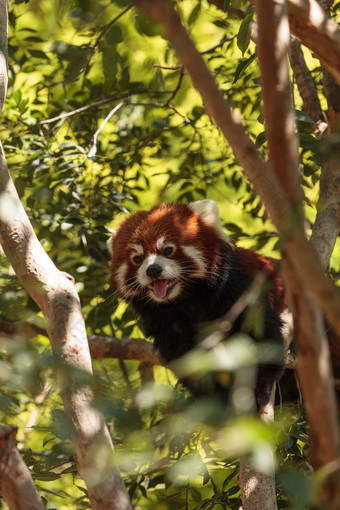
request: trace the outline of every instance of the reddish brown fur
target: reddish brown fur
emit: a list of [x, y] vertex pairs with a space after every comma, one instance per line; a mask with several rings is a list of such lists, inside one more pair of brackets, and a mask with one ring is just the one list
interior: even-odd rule
[[[186, 245], [194, 246], [200, 250], [203, 255], [208, 268], [213, 271], [217, 263], [216, 244], [218, 240], [218, 234], [214, 228], [205, 224], [197, 213], [185, 204], [161, 204], [148, 211], [140, 211], [129, 216], [120, 226], [114, 241], [114, 251], [111, 268], [116, 268], [125, 263], [129, 264], [128, 277], [134, 273], [136, 269], [130, 261], [128, 254], [130, 244], [139, 244], [143, 246], [145, 254], [157, 252], [156, 241], [166, 233], [166, 240], [175, 244], [177, 248], [173, 258], [180, 261], [186, 261], [187, 257], [181, 250], [181, 246]], [[111, 281], [115, 283], [114, 273]]]
[[251, 250], [240, 248], [236, 248], [235, 253], [235, 258], [240, 268], [247, 274], [252, 277], [255, 277], [258, 272], [265, 271], [268, 276], [268, 279], [271, 285], [271, 288], [268, 293], [268, 299], [271, 305], [277, 313], [281, 314], [285, 309], [287, 305], [282, 281], [273, 264], [273, 260]]

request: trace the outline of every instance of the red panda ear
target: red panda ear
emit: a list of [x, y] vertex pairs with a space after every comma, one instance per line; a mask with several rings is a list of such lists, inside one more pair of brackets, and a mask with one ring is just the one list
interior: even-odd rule
[[116, 235], [116, 231], [113, 231], [112, 236], [108, 239], [106, 243], [107, 247], [108, 250], [111, 256], [113, 255], [114, 247], [114, 242]]
[[218, 234], [220, 238], [228, 242], [229, 242], [228, 236], [223, 232], [222, 227], [220, 222], [218, 206], [214, 200], [205, 199], [190, 203], [189, 206], [204, 222], [206, 224], [214, 228]]

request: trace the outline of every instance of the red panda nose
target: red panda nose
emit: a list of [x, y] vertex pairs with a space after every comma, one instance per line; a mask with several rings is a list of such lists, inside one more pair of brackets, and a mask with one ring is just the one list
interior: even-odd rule
[[163, 270], [161, 266], [155, 263], [154, 263], [150, 265], [149, 265], [146, 270], [146, 275], [151, 278], [155, 278], [154, 279], [160, 276]]

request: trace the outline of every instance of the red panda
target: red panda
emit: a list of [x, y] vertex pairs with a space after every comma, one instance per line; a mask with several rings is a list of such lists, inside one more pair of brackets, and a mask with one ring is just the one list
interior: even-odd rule
[[[130, 303], [141, 320], [141, 326], [146, 336], [154, 338], [154, 345], [166, 363], [181, 357], [195, 346], [195, 339], [201, 323], [218, 320], [224, 316], [249, 287], [256, 274], [265, 269], [272, 286], [266, 294], [262, 337], [248, 325], [247, 332], [256, 341], [269, 340], [279, 347], [282, 357], [279, 363], [258, 364], [255, 392], [257, 407], [268, 403], [273, 384], [281, 377], [284, 347], [279, 315], [285, 306], [282, 284], [270, 260], [250, 250], [238, 248], [231, 244], [221, 228], [217, 206], [213, 200], [202, 200], [189, 204], [161, 204], [148, 211], [140, 211], [130, 215], [121, 225], [109, 241], [112, 249], [111, 283], [118, 295]], [[229, 336], [243, 330], [246, 320], [246, 313], [242, 312], [235, 320], [229, 332]], [[185, 382], [190, 388], [190, 381]]]

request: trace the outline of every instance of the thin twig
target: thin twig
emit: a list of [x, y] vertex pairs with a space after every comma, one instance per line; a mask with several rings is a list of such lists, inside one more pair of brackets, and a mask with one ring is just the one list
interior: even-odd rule
[[115, 22], [119, 20], [122, 16], [132, 8], [132, 4], [130, 4], [105, 26], [99, 34], [91, 48], [91, 52], [83, 72], [84, 76], [84, 78], [86, 74], [92, 58], [94, 54], [95, 50], [99, 43], [102, 38]]
[[173, 94], [174, 90], [165, 91], [141, 89], [143, 90], [131, 91], [126, 93], [120, 94], [103, 99], [91, 104], [81, 107], [70, 112], [66, 112], [52, 118], [44, 120], [38, 123], [40, 125], [44, 125], [53, 123], [63, 119], [71, 117], [108, 104], [118, 100], [124, 99], [129, 97], [141, 94], [151, 94], [160, 95]]
[[97, 151], [97, 139], [99, 134], [106, 124], [115, 113], [122, 107], [124, 103], [122, 102], [121, 102], [113, 108], [110, 112], [106, 117], [98, 129], [95, 133], [92, 139], [92, 143], [89, 150], [88, 155], [89, 159], [90, 158], [94, 157]]

